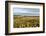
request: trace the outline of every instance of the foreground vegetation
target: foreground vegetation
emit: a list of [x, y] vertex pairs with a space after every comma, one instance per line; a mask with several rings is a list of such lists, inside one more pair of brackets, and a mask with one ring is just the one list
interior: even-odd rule
[[14, 16], [14, 28], [21, 28], [32, 27], [39, 27], [40, 26], [39, 23], [39, 16]]

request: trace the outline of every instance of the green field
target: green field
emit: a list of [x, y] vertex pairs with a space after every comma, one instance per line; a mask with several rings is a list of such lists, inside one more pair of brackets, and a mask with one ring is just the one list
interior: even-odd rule
[[33, 27], [39, 27], [40, 26], [39, 22], [40, 24], [39, 19], [40, 21], [39, 16], [15, 16], [13, 17], [14, 21], [14, 26], [13, 24], [14, 28], [22, 28]]

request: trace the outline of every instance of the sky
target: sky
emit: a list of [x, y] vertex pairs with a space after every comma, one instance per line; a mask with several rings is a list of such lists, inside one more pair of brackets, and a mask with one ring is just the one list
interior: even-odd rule
[[31, 16], [39, 16], [40, 9], [38, 8], [20, 8], [16, 7], [14, 8], [13, 9], [13, 15], [20, 15]]

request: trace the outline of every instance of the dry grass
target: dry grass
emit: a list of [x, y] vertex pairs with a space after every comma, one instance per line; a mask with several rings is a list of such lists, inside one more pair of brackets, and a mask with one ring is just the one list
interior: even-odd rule
[[14, 16], [14, 28], [21, 28], [32, 27], [39, 27], [40, 26], [39, 23], [39, 16]]

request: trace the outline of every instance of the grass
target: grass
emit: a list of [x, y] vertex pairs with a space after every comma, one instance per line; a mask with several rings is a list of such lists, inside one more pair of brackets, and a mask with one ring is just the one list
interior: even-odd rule
[[32, 27], [39, 27], [40, 26], [39, 21], [39, 16], [14, 16], [14, 26], [13, 24], [14, 28], [21, 28]]

